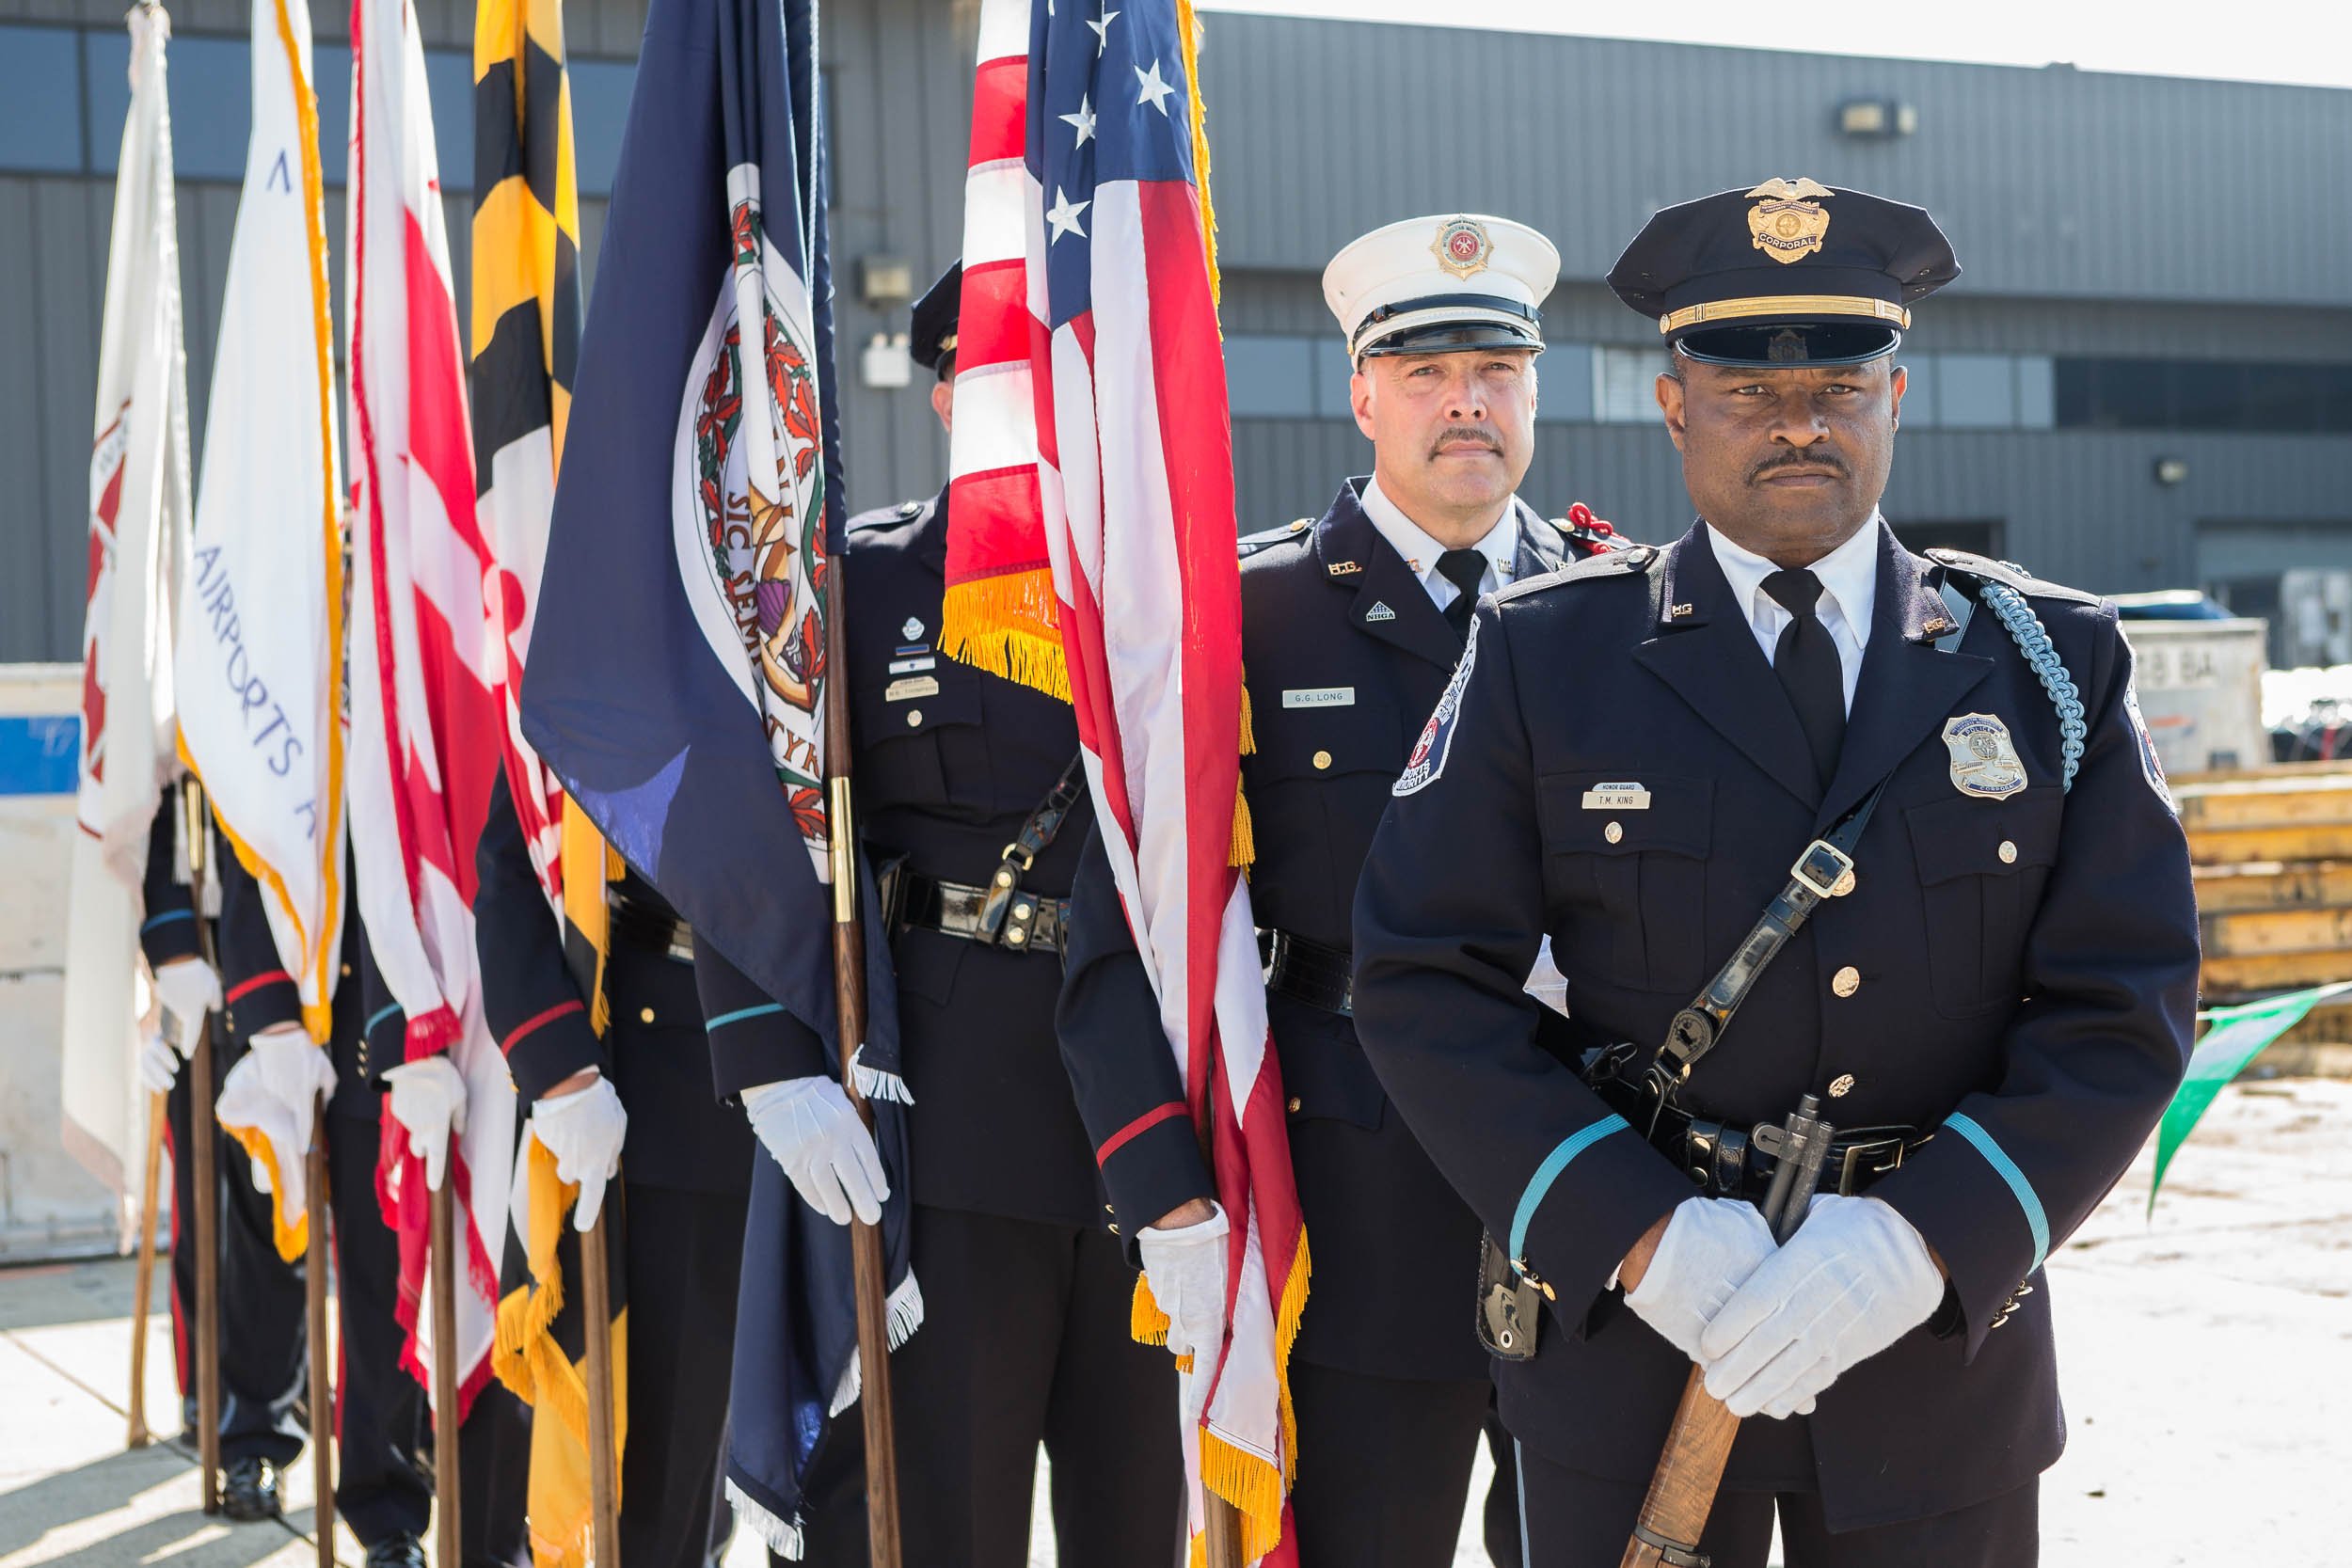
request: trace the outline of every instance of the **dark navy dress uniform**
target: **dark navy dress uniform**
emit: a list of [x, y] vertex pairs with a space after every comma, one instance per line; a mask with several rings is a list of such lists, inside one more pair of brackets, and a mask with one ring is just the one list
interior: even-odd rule
[[[1184, 1509], [1174, 1375], [1165, 1353], [1128, 1337], [1136, 1269], [1123, 1254], [1056, 1047], [1052, 1018], [1062, 977], [1063, 912], [1090, 812], [1081, 789], [1050, 845], [1020, 874], [1009, 918], [1033, 905], [1019, 944], [948, 934], [998, 870], [1009, 846], [1077, 757], [1075, 722], [1068, 705], [937, 653], [948, 517], [946, 495], [853, 518], [845, 560], [856, 789], [865, 841], [876, 866], [900, 863], [893, 942], [909, 1121], [914, 1266], [926, 1307], [923, 1326], [892, 1356], [907, 1561], [987, 1568], [1025, 1563], [1036, 1448], [1041, 1440], [1051, 1460], [1056, 1535], [1064, 1562], [1170, 1563], [1182, 1544]], [[696, 963], [720, 1093], [829, 1071], [818, 1039], [706, 944]], [[807, 1561], [862, 1565], [866, 1552], [859, 1426], [836, 1421], [811, 1494]]]
[[[349, 857], [345, 857], [343, 933], [327, 1048], [336, 1078], [325, 1122], [338, 1321], [336, 1497], [338, 1513], [362, 1544], [372, 1548], [427, 1533], [431, 1510], [432, 1418], [424, 1389], [401, 1362], [406, 1337], [398, 1321], [400, 1246], [376, 1196], [386, 1085], [383, 1073], [403, 1061], [405, 1015], [391, 999], [367, 948]], [[494, 1384], [479, 1394], [461, 1432], [462, 1543], [468, 1565], [529, 1562], [522, 1483], [528, 1450], [528, 1412], [509, 1392]], [[300, 990], [284, 966], [268, 923], [264, 890], [230, 853], [220, 860], [223, 893], [220, 953], [230, 1029], [241, 1043], [278, 1024], [302, 1022]], [[308, 1363], [300, 1265], [294, 1265], [287, 1338], [299, 1378]]]
[[476, 934], [485, 1015], [526, 1109], [554, 1086], [582, 1069], [596, 1068], [612, 1082], [628, 1117], [619, 1179], [607, 1199], [626, 1206], [625, 1277], [628, 1325], [628, 1432], [621, 1479], [621, 1549], [625, 1561], [655, 1568], [699, 1568], [712, 1554], [714, 1527], [723, 1527], [721, 1487], [738, 1291], [754, 1143], [743, 1117], [712, 1099], [709, 1053], [694, 983], [691, 933], [649, 882], [631, 870], [607, 890], [610, 941], [604, 978], [611, 1022], [601, 1041], [593, 1029], [586, 999], [564, 957], [563, 928], [537, 878], [502, 770], [496, 781], [477, 852]]
[[[1480, 1225], [1390, 1102], [1360, 1047], [1343, 998], [1356, 879], [1396, 777], [1463, 646], [1415, 572], [1364, 513], [1354, 479], [1321, 519], [1244, 541], [1241, 582], [1244, 660], [1255, 749], [1241, 761], [1256, 850], [1249, 884], [1253, 911], [1274, 965], [1266, 1004], [1288, 1106], [1290, 1153], [1312, 1258], [1313, 1284], [1289, 1367], [1299, 1435], [1294, 1506], [1304, 1561], [1359, 1565], [1451, 1560], [1489, 1392], [1488, 1360], [1474, 1333], [1472, 1308]], [[1184, 1099], [1101, 845], [1091, 842], [1073, 901], [1073, 938], [1059, 1019], [1063, 1053], [1115, 1204], [1137, 1227], [1214, 1189], [1187, 1117], [1159, 1115]], [[1560, 529], [1518, 502], [1518, 579], [1549, 573], [1573, 556]]]
[[[269, 1196], [254, 1191], [245, 1148], [219, 1129], [208, 1107], [203, 1120], [215, 1142], [221, 1373], [221, 1455], [225, 1467], [258, 1459], [282, 1469], [300, 1452], [303, 1441], [298, 1405], [305, 1392], [301, 1349], [304, 1300], [301, 1274], [277, 1255]], [[183, 1060], [166, 1098], [167, 1140], [172, 1155], [171, 1304], [175, 1355], [186, 1427], [196, 1425], [194, 1163], [182, 1152], [192, 1148], [193, 1083]], [[198, 896], [187, 877], [180, 788], [167, 788], [152, 825], [143, 883], [145, 914], [138, 939], [151, 972], [178, 958], [201, 958]], [[211, 1019], [214, 1097], [245, 1050], [229, 1013]], [[233, 853], [208, 822], [210, 856], [225, 874], [234, 863]]]
[[[1691, 1365], [1624, 1306], [1611, 1280], [1629, 1247], [1694, 1190], [1690, 1177], [1579, 1078], [1578, 1053], [1545, 1050], [1520, 980], [1545, 934], [1569, 986], [1574, 1047], [1655, 1042], [1745, 936], [1804, 848], [1892, 774], [1855, 853], [1855, 886], [1824, 903], [1769, 969], [1682, 1091], [1685, 1107], [1736, 1128], [1782, 1118], [1808, 1092], [1840, 1128], [1904, 1128], [1911, 1147], [1898, 1168], [1856, 1180], [1915, 1226], [1949, 1271], [1943, 1311], [1822, 1392], [1811, 1418], [1743, 1424], [1717, 1510], [1730, 1530], [1756, 1528], [1753, 1494], [1802, 1494], [1791, 1561], [1922, 1564], [2030, 1561], [2035, 1481], [2063, 1445], [2044, 1262], [2118, 1180], [2170, 1098], [2188, 1051], [2199, 954], [2185, 845], [2131, 696], [2131, 661], [2111, 605], [1970, 557], [1963, 565], [2024, 595], [2079, 689], [2087, 736], [2070, 792], [2053, 701], [1996, 614], [1979, 604], [1955, 649], [1938, 565], [1909, 552], [1880, 524], [1874, 616], [1834, 779], [1822, 787], [1798, 720], [1700, 528], [1669, 548], [1605, 558], [1493, 596], [1478, 610], [1472, 649], [1374, 842], [1356, 908], [1356, 1003], [1363, 1041], [1383, 1083], [1448, 1178], [1547, 1297], [1536, 1356], [1498, 1369], [1502, 1415], [1522, 1445], [1534, 1563], [1614, 1562]], [[1947, 724], [1989, 715], [2023, 766], [2022, 789], [1971, 788]]]

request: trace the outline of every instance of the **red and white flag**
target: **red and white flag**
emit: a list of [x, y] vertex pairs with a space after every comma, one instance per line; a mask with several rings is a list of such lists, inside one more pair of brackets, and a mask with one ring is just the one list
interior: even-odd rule
[[131, 96], [119, 163], [101, 341], [90, 473], [78, 821], [72, 870], [61, 1081], [67, 1148], [128, 1202], [146, 1131], [145, 1100], [135, 1072], [141, 886], [151, 824], [176, 764], [172, 650], [178, 586], [189, 548], [190, 477], [172, 147], [164, 55], [170, 20], [160, 5], [131, 9]]
[[1238, 1508], [1246, 1558], [1295, 1560], [1286, 1497], [1295, 1463], [1285, 1366], [1307, 1294], [1309, 1265], [1242, 857], [1237, 802], [1243, 697], [1235, 511], [1192, 7], [1187, 0], [1132, 0], [1118, 8], [1083, 1], [984, 0], [966, 206], [943, 643], [965, 658], [1072, 698], [1108, 856], [1197, 1123], [1210, 1128], [1216, 1196], [1232, 1222], [1228, 1286], [1232, 1333], [1201, 1427], [1185, 1434], [1191, 1475]]
[[[513, 1086], [482, 1011], [471, 913], [475, 852], [493, 779], [501, 765], [502, 621], [489, 608], [498, 564], [479, 525], [461, 347], [421, 39], [407, 0], [355, 0], [351, 23], [354, 79], [348, 195], [348, 356], [355, 489], [351, 653], [351, 804], [360, 911], [373, 953], [390, 992], [407, 1015], [406, 1059], [446, 1052], [467, 1083], [466, 1128], [450, 1155], [468, 1270], [458, 1288], [456, 1367], [463, 1413], [487, 1378], [515, 1136]], [[401, 1319], [410, 1337], [405, 1364], [429, 1382], [424, 1300], [427, 1204], [423, 1164], [388, 1124], [379, 1196], [402, 1245]]]

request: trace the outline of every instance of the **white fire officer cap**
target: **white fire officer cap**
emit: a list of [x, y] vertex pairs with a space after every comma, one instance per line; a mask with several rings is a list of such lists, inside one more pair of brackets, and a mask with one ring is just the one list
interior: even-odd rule
[[1493, 215], [1454, 214], [1412, 218], [1388, 225], [1354, 240], [1333, 258], [1323, 276], [1324, 298], [1344, 332], [1352, 363], [1375, 356], [1502, 347], [1542, 350], [1540, 305], [1556, 284], [1561, 262], [1557, 249], [1543, 234], [1524, 225]]

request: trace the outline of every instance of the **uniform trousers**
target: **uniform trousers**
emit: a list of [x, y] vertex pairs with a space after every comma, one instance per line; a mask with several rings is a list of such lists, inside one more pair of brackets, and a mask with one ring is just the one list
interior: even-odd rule
[[[905, 1562], [943, 1568], [1023, 1568], [1027, 1562], [1036, 1452], [1041, 1441], [1049, 1457], [1057, 1559], [1063, 1568], [1170, 1568], [1184, 1560], [1185, 1514], [1174, 1370], [1165, 1349], [1135, 1343], [1129, 1332], [1135, 1275], [1118, 1238], [1097, 1229], [914, 1205], [912, 1258], [926, 1307], [924, 1324], [892, 1358]], [[847, 1568], [866, 1563], [862, 1434], [855, 1407], [835, 1422], [810, 1489], [807, 1562], [817, 1568]]]
[[[1777, 1507], [1786, 1568], [2032, 1568], [2038, 1558], [2038, 1482], [1955, 1512], [1912, 1521], [1835, 1533], [1826, 1528], [1818, 1494], [1724, 1491], [1716, 1500], [1698, 1548], [1716, 1568], [1766, 1568]], [[1520, 1446], [1518, 1452], [1526, 1568], [1613, 1568], [1620, 1561], [1646, 1490], [1646, 1483], [1608, 1481], [1557, 1465]]]
[[1294, 1358], [1288, 1370], [1298, 1432], [1298, 1460], [1292, 1500], [1302, 1568], [1448, 1568], [1454, 1559], [1477, 1446], [1490, 1408], [1491, 1385], [1486, 1381], [1394, 1379], [1305, 1363]]
[[712, 1554], [727, 1427], [732, 1354], [748, 1195], [679, 1190], [625, 1181], [628, 1315], [628, 1433], [623, 1457], [620, 1551], [628, 1568], [700, 1568]]
[[[300, 1268], [279, 1259], [274, 1243], [270, 1196], [255, 1192], [245, 1149], [220, 1130], [208, 1110], [202, 1121], [215, 1145], [216, 1193], [213, 1196], [218, 1264], [222, 1458], [227, 1464], [258, 1457], [283, 1467], [302, 1450], [303, 1433], [294, 1406], [305, 1393], [304, 1287]], [[184, 1424], [193, 1433], [196, 1423], [195, 1331], [197, 1282], [190, 1073], [185, 1063], [167, 1096], [167, 1125], [172, 1166], [171, 1302], [176, 1366], [183, 1396]], [[215, 1019], [214, 1092], [236, 1056], [219, 1048], [223, 1037]]]
[[[336, 1493], [338, 1512], [364, 1546], [405, 1534], [424, 1538], [430, 1518], [433, 1433], [425, 1391], [401, 1363], [405, 1335], [398, 1322], [399, 1261], [398, 1239], [384, 1219], [374, 1185], [381, 1141], [381, 1120], [359, 1110], [381, 1106], [379, 1094], [340, 1086], [326, 1121], [339, 1330]], [[525, 1516], [530, 1421], [528, 1408], [494, 1381], [482, 1389], [459, 1433], [461, 1547], [465, 1568], [524, 1568], [530, 1561]]]

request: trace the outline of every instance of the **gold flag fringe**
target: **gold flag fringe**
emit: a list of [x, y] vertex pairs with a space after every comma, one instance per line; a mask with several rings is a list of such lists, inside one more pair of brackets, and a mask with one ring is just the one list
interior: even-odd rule
[[[308, 1248], [309, 1204], [315, 1202], [315, 1196], [306, 1194], [306, 1212], [302, 1221], [290, 1226], [284, 1218], [282, 1194], [287, 1190], [284, 1173], [273, 1145], [256, 1127], [221, 1126], [247, 1153], [250, 1159], [266, 1166], [273, 1180], [270, 1209], [274, 1244], [282, 1261], [292, 1263], [301, 1262]], [[314, 1128], [314, 1136], [324, 1130]]]
[[949, 586], [944, 596], [938, 649], [960, 662], [1020, 683], [1068, 704], [1072, 696], [1050, 569], [1039, 568], [981, 578]]

